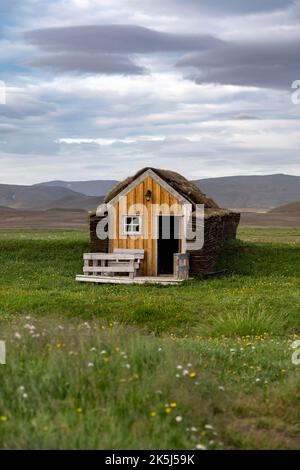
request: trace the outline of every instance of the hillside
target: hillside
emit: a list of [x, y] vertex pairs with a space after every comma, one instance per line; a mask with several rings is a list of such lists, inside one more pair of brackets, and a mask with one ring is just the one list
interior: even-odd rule
[[[278, 175], [246, 176], [233, 176], [214, 178], [202, 179], [194, 181], [199, 187], [211, 197], [216, 200], [220, 206], [236, 208], [241, 207], [270, 208], [279, 206], [293, 201], [300, 200], [300, 176], [283, 175], [279, 174]], [[116, 182], [115, 180], [95, 180], [93, 181], [81, 181], [74, 182], [58, 181], [54, 181], [43, 183], [36, 186], [58, 187], [62, 187], [77, 191], [88, 196], [103, 196], [109, 191]]]
[[86, 196], [66, 188], [60, 187], [33, 186], [9, 185], [0, 184], [0, 206], [3, 206], [2, 211], [10, 209], [35, 210], [44, 210], [52, 208], [64, 208], [89, 209], [93, 209], [100, 203], [99, 198]]
[[194, 181], [199, 187], [223, 207], [242, 207], [247, 208], [251, 207], [260, 208], [272, 208], [294, 201], [300, 200], [300, 177], [281, 174], [276, 175], [248, 176], [234, 176], [215, 178], [203, 179]]
[[83, 181], [72, 181], [70, 182], [58, 180], [54, 181], [46, 182], [35, 185], [36, 186], [57, 187], [61, 187], [69, 189], [83, 194], [89, 196], [103, 196], [118, 182], [115, 180], [105, 180]]
[[[204, 179], [194, 181], [206, 194], [214, 199], [221, 207], [242, 208], [272, 208], [284, 205], [294, 201], [300, 201], [300, 176], [282, 175], [249, 176], [234, 176]], [[94, 209], [101, 201], [103, 197], [117, 181], [113, 180], [92, 180], [79, 182], [53, 181], [29, 186], [7, 185], [0, 185], [0, 206], [17, 209], [43, 210], [53, 208]]]
[[285, 213], [298, 214], [300, 218], [300, 202], [291, 202], [293, 203], [286, 204], [275, 208], [270, 211], [269, 213]]

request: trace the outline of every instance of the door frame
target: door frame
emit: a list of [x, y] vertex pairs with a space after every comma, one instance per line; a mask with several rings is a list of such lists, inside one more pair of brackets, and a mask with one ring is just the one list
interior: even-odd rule
[[159, 270], [159, 252], [158, 248], [159, 234], [159, 217], [172, 217], [182, 219], [180, 220], [179, 221], [179, 237], [178, 241], [179, 247], [179, 253], [183, 253], [184, 246], [183, 239], [183, 235], [184, 231], [183, 228], [183, 224], [185, 219], [183, 215], [179, 214], [159, 214], [155, 216], [156, 230], [156, 245], [155, 243], [156, 251], [156, 256], [155, 254], [156, 260], [156, 276], [159, 276], [158, 272]]

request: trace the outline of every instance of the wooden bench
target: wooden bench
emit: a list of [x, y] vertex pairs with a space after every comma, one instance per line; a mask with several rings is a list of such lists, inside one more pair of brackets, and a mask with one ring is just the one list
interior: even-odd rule
[[83, 255], [84, 263], [83, 274], [89, 276], [113, 276], [117, 273], [128, 274], [130, 279], [134, 278], [140, 268], [141, 261], [144, 257], [144, 250], [131, 250], [115, 249], [113, 253], [87, 253]]

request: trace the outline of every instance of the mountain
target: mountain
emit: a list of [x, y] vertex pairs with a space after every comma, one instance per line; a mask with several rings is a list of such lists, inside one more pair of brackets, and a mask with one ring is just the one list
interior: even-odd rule
[[254, 207], [257, 208], [272, 208], [294, 201], [300, 200], [300, 177], [281, 174], [274, 175], [250, 176], [234, 176], [204, 179], [194, 181], [195, 184], [201, 188], [204, 192], [215, 200], [221, 207], [240, 208]]
[[52, 208], [65, 208], [88, 209], [94, 209], [101, 202], [101, 198], [90, 197], [71, 190], [66, 188], [60, 187], [32, 186], [8, 185], [0, 184], [0, 206], [11, 209], [34, 210], [46, 210]]
[[[234, 176], [204, 179], [194, 181], [207, 195], [215, 199], [218, 204], [223, 207], [242, 208], [252, 207], [259, 208], [273, 208], [292, 201], [300, 200], [300, 177], [281, 174], [276, 175], [250, 176]], [[35, 186], [61, 187], [77, 191], [88, 196], [103, 196], [118, 182], [114, 180], [96, 180], [94, 181], [78, 181], [74, 182], [58, 181], [52, 181], [40, 184]]]
[[275, 208], [268, 212], [270, 213], [283, 213], [296, 214], [300, 216], [300, 201], [298, 202], [294, 202], [277, 207]]
[[41, 183], [34, 186], [60, 187], [66, 188], [76, 192], [81, 193], [88, 196], [103, 196], [118, 182], [115, 180], [105, 180], [83, 181], [72, 181], [70, 182], [59, 180], [53, 181]]
[[[214, 199], [221, 207], [240, 208], [274, 208], [295, 201], [300, 201], [300, 176], [279, 175], [251, 176], [234, 176], [204, 179], [194, 181], [206, 194]], [[8, 208], [28, 210], [45, 210], [53, 208], [58, 209], [95, 209], [101, 202], [105, 193], [117, 182], [113, 180], [100, 180], [98, 181], [85, 181], [79, 182], [53, 181], [30, 186], [6, 185], [0, 185], [0, 199], [1, 213]]]

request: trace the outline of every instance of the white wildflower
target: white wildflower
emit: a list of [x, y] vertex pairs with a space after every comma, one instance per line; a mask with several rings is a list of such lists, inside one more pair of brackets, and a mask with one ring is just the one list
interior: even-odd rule
[[197, 450], [206, 450], [206, 447], [205, 446], [201, 444], [197, 444], [196, 447]]

